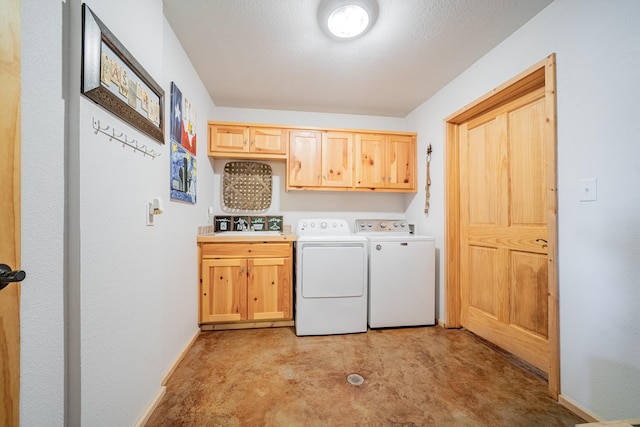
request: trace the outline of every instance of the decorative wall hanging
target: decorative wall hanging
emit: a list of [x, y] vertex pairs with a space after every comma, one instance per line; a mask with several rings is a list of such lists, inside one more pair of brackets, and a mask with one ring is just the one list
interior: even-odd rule
[[225, 164], [223, 179], [223, 206], [229, 210], [242, 211], [263, 211], [269, 208], [271, 204], [272, 188], [272, 170], [270, 165], [264, 163], [241, 161], [234, 161]]
[[430, 195], [430, 187], [431, 183], [430, 176], [430, 166], [432, 151], [432, 147], [430, 143], [427, 148], [426, 169], [426, 184], [425, 191], [426, 189], [425, 207], [424, 212], [427, 213], [429, 212], [430, 202], [429, 203]]
[[194, 155], [196, 155], [196, 132], [197, 114], [194, 107], [187, 98], [183, 96], [181, 91], [173, 81], [171, 84], [171, 114], [170, 119], [171, 135], [171, 139], [182, 145], [183, 147]]
[[171, 199], [183, 201], [196, 204], [196, 158], [191, 153], [184, 149], [182, 145], [172, 140], [171, 143], [171, 186], [170, 195]]
[[87, 5], [83, 3], [82, 8], [83, 21], [82, 36], [82, 65], [81, 92], [90, 99], [159, 142], [164, 145], [164, 91], [91, 10]]
[[283, 232], [283, 216], [253, 216], [249, 215], [231, 216], [225, 215], [223, 216], [214, 216], [214, 230], [201, 228], [199, 234], [214, 232], [237, 231], [260, 231]]
[[174, 82], [171, 82], [171, 89], [170, 135], [171, 145], [171, 199], [184, 201], [196, 204], [196, 183], [197, 179], [196, 166], [196, 119], [197, 115], [193, 107]]
[[132, 148], [136, 151], [142, 152], [145, 156], [149, 155], [154, 159], [162, 154], [153, 149], [149, 149], [146, 144], [142, 144], [135, 139], [130, 139], [127, 135], [112, 128], [109, 125], [103, 126], [99, 120], [93, 118], [92, 124], [96, 134], [101, 133], [108, 136], [110, 140], [114, 140], [123, 144], [123, 147], [128, 146]]

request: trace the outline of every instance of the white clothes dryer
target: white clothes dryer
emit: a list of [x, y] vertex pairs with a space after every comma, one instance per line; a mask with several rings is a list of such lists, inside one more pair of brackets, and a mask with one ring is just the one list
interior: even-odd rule
[[407, 221], [402, 219], [391, 220], [381, 219], [362, 219], [356, 221], [356, 233], [367, 237], [369, 241], [368, 320], [369, 327], [374, 328], [431, 325], [435, 325], [435, 237], [415, 235], [411, 233]]
[[297, 336], [358, 333], [367, 331], [367, 281], [368, 273], [367, 254], [368, 243], [366, 238], [352, 233], [346, 220], [334, 219], [308, 219], [299, 221], [296, 228], [296, 245], [295, 328]]

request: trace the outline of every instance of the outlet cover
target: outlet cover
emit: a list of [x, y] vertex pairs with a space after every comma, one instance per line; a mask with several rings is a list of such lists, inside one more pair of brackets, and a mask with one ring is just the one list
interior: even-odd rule
[[597, 201], [597, 178], [587, 178], [585, 179], [580, 179], [579, 195], [579, 201]]

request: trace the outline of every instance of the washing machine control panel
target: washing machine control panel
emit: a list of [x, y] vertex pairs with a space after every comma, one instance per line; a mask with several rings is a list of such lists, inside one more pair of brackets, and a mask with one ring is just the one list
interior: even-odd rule
[[358, 219], [356, 222], [356, 233], [393, 233], [410, 234], [410, 227], [407, 221], [403, 219], [390, 219], [392, 220], [384, 219]]
[[296, 233], [298, 235], [346, 235], [351, 234], [351, 231], [346, 220], [338, 219], [304, 219], [297, 222]]

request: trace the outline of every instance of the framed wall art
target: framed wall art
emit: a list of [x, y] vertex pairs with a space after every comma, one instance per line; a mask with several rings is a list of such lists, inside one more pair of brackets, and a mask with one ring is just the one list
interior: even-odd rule
[[197, 137], [196, 133], [197, 121], [197, 113], [194, 107], [187, 97], [182, 94], [182, 92], [173, 81], [171, 84], [171, 108], [169, 122], [170, 120], [170, 139], [177, 142], [194, 155], [196, 155], [196, 147]]
[[172, 200], [178, 200], [194, 204], [196, 203], [197, 164], [196, 157], [189, 152], [180, 144], [175, 141], [171, 140], [171, 183], [170, 196]]
[[82, 8], [83, 23], [82, 34], [82, 66], [81, 91], [84, 95], [160, 143], [164, 145], [164, 91], [91, 10], [87, 5], [83, 3]]

